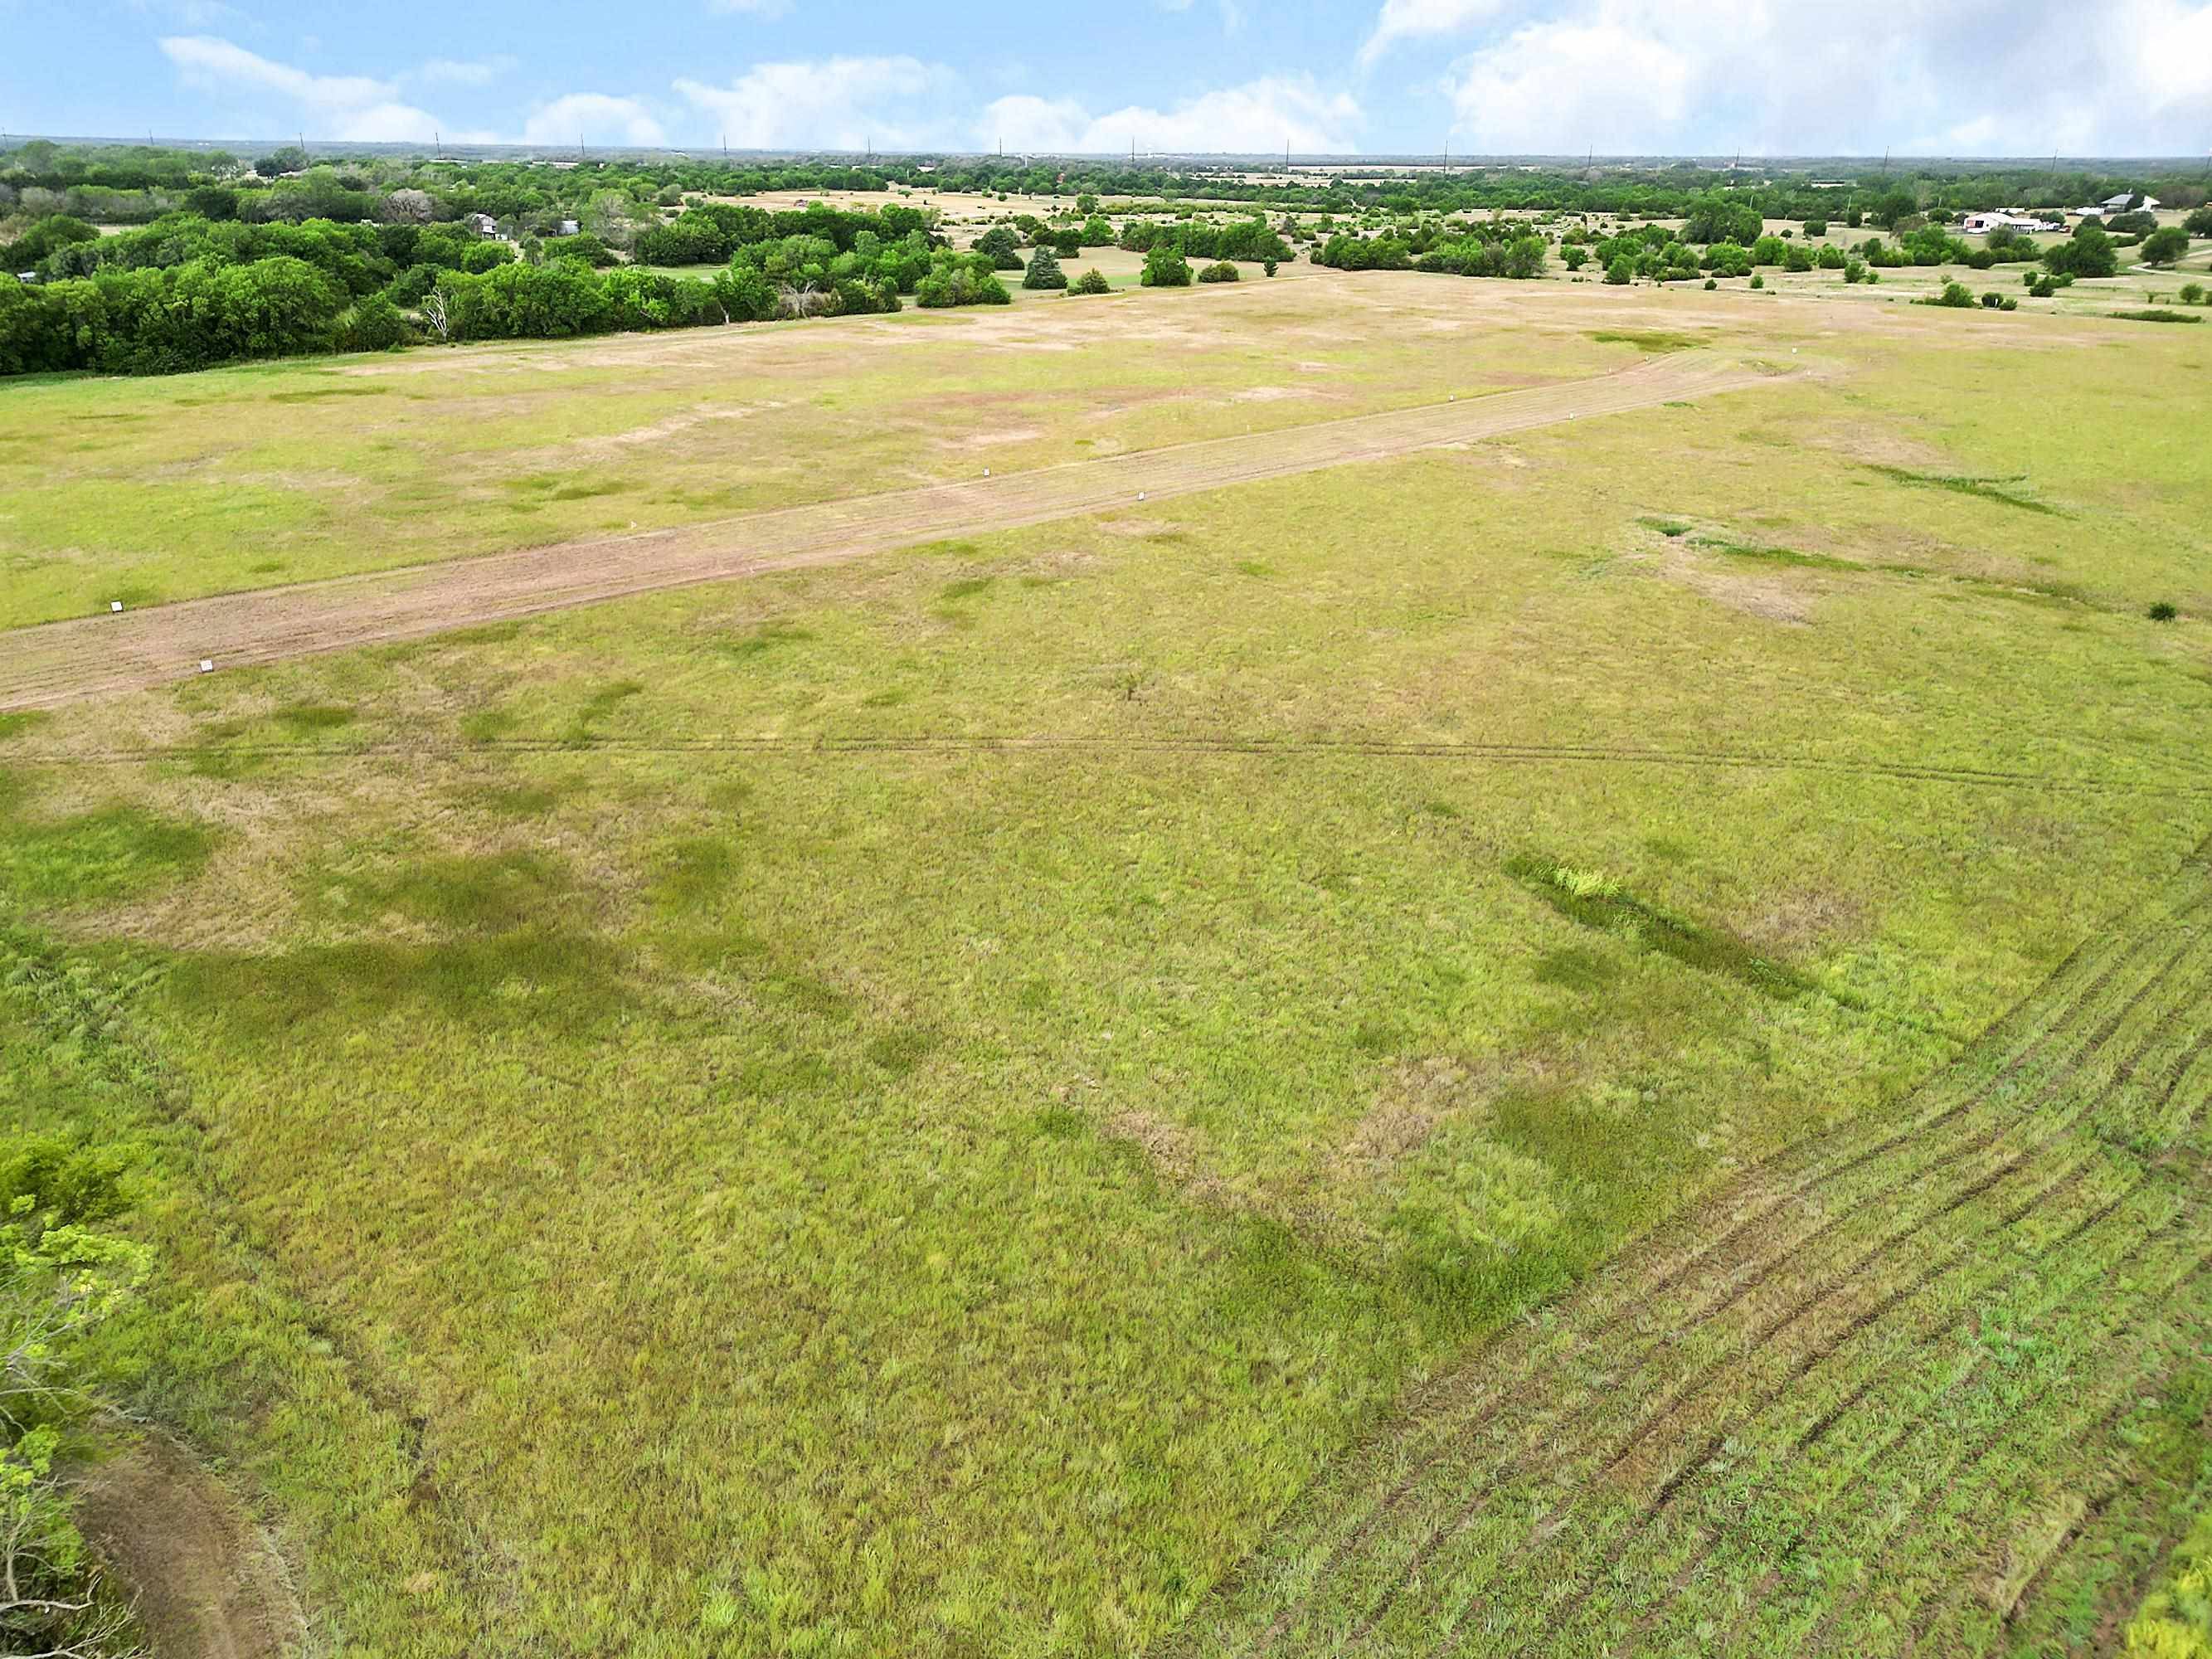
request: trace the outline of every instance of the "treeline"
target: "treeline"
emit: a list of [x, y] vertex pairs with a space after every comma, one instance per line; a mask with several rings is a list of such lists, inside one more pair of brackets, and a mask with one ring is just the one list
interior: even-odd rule
[[1317, 264], [1348, 270], [1411, 269], [1451, 275], [1528, 280], [1541, 276], [1547, 267], [1547, 240], [1529, 229], [1526, 222], [1498, 220], [1475, 225], [1428, 223], [1407, 232], [1390, 231], [1372, 236], [1341, 232], [1331, 234], [1312, 258]]
[[1288, 262], [1297, 256], [1279, 234], [1257, 217], [1216, 225], [1186, 222], [1166, 222], [1133, 218], [1124, 224], [1118, 246], [1129, 252], [1147, 252], [1157, 247], [1172, 248], [1188, 258], [1210, 261]]
[[670, 222], [646, 231], [635, 239], [632, 252], [639, 263], [665, 266], [724, 263], [743, 247], [796, 236], [827, 239], [843, 252], [864, 235], [894, 240], [918, 233], [927, 234], [936, 221], [933, 211], [892, 204], [871, 211], [842, 210], [820, 203], [799, 210], [774, 211], [750, 206], [702, 202], [695, 204]]
[[1305, 176], [1289, 185], [1246, 182], [1242, 169], [1211, 161], [1166, 164], [1095, 159], [905, 156], [856, 166], [840, 159], [763, 162], [755, 158], [586, 156], [556, 166], [520, 160], [368, 155], [313, 156], [293, 146], [258, 157], [135, 146], [71, 149], [38, 140], [0, 153], [0, 215], [27, 191], [42, 192], [32, 207], [116, 222], [144, 222], [177, 208], [246, 220], [380, 217], [396, 192], [418, 191], [441, 221], [483, 211], [521, 230], [547, 234], [561, 217], [641, 220], [645, 208], [679, 206], [690, 195], [745, 195], [769, 190], [963, 191], [1247, 203], [1263, 209], [1449, 214], [1521, 210], [1677, 219], [1716, 198], [1771, 220], [1826, 216], [1857, 227], [1853, 215], [1886, 228], [1911, 214], [2079, 205], [2124, 191], [2148, 191], [2183, 210], [2209, 199], [2201, 168], [2155, 167], [2125, 174], [2087, 169], [1910, 161], [1888, 169], [1849, 167], [1826, 179], [1796, 171], [1767, 177], [1679, 162], [1635, 167], [1476, 164], [1441, 171]]
[[741, 246], [726, 269], [703, 280], [634, 266], [597, 267], [583, 257], [524, 261], [502, 243], [453, 243], [436, 228], [315, 225], [279, 228], [206, 223], [155, 228], [134, 261], [100, 265], [85, 276], [32, 284], [0, 282], [0, 374], [83, 369], [133, 374], [183, 372], [234, 361], [341, 350], [383, 349], [414, 340], [537, 338], [899, 310], [904, 295], [927, 307], [1006, 303], [1012, 298], [986, 256], [936, 247], [919, 228], [893, 239], [880, 216], [847, 216], [868, 223], [849, 230], [844, 246], [831, 234], [792, 234]]

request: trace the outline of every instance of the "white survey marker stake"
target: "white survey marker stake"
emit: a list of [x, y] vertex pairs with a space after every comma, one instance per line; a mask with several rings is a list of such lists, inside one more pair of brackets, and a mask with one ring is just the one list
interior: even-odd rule
[[991, 475], [990, 469], [987, 467], [983, 469], [982, 475], [985, 478], [988, 478]]
[[111, 601], [111, 613], [119, 613], [125, 609], [122, 601]]
[[202, 659], [199, 664], [199, 671], [203, 673], [209, 673], [213, 672], [214, 665], [211, 659]]

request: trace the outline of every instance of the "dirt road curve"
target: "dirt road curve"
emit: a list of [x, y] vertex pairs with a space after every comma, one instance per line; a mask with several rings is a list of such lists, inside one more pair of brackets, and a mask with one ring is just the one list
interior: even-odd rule
[[204, 659], [222, 670], [580, 605], [637, 592], [836, 562], [886, 549], [1077, 516], [1234, 484], [1476, 441], [1571, 420], [1618, 413], [1760, 384], [1771, 375], [1704, 351], [1652, 359], [1621, 373], [1583, 381], [1328, 422], [1268, 434], [1223, 438], [968, 482], [788, 508], [704, 525], [218, 597], [11, 631], [0, 644], [0, 711], [51, 707], [162, 684], [196, 673]]

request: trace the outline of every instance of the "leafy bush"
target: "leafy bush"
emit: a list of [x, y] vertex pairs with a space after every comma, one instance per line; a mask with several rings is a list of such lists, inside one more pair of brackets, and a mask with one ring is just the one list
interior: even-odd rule
[[1086, 271], [1073, 282], [1068, 291], [1077, 295], [1101, 295], [1111, 292], [1110, 284], [1099, 270], [1094, 268]]
[[1175, 245], [1164, 244], [1153, 247], [1146, 254], [1140, 276], [1140, 285], [1150, 287], [1189, 286], [1193, 280], [1192, 267]]
[[352, 351], [377, 351], [391, 349], [406, 343], [411, 332], [404, 315], [387, 294], [380, 292], [365, 296], [339, 315], [337, 325], [337, 343], [343, 349]]
[[1206, 266], [1197, 273], [1196, 281], [1202, 283], [1235, 283], [1240, 280], [1241, 274], [1235, 264], [1226, 261], [1220, 261]]
[[2184, 285], [2180, 289], [2178, 297], [2182, 304], [2193, 306], [2204, 304], [2207, 301], [2207, 291], [2203, 284], [2191, 283]]
[[2159, 265], [2170, 265], [2186, 256], [2190, 243], [2188, 234], [2179, 227], [2168, 227], [2153, 231], [2144, 240], [2141, 250], [2144, 262]]
[[2148, 619], [2156, 622], [2166, 622], [2174, 620], [2178, 615], [2177, 607], [2169, 601], [2154, 602], [2147, 610]]
[[2126, 319], [2160, 323], [2198, 324], [2203, 319], [2179, 311], [2164, 308], [2151, 307], [2121, 309], [2110, 313], [2112, 317]]
[[1953, 281], [1947, 283], [1939, 295], [1916, 301], [1914, 303], [1954, 308], [1972, 308], [1977, 303], [1972, 291], [1962, 283]]
[[2046, 269], [2053, 274], [2085, 277], [2110, 277], [2117, 273], [2118, 264], [2118, 249], [2112, 239], [2094, 220], [2084, 220], [2069, 240], [2052, 246], [2043, 256]]
[[125, 1616], [99, 1589], [97, 1568], [72, 1516], [68, 1491], [58, 1474], [93, 1406], [67, 1376], [76, 1343], [129, 1301], [145, 1279], [151, 1260], [146, 1247], [94, 1230], [126, 1207], [120, 1184], [123, 1160], [113, 1150], [44, 1139], [13, 1144], [0, 1158], [0, 1346], [8, 1354], [8, 1385], [0, 1417], [0, 1559], [9, 1594], [0, 1614], [0, 1652], [93, 1654], [121, 1650]]

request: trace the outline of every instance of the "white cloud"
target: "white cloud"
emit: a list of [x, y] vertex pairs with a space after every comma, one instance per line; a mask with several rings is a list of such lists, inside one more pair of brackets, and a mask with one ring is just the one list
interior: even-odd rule
[[1678, 131], [1687, 114], [1693, 70], [1692, 62], [1666, 41], [1601, 19], [1587, 23], [1549, 22], [1528, 25], [1467, 63], [1453, 87], [1454, 131], [1477, 150], [1563, 153], [1589, 149], [1618, 153], [1649, 146], [1648, 134]]
[[319, 76], [268, 59], [218, 37], [177, 36], [162, 39], [159, 46], [190, 87], [234, 98], [242, 94], [273, 95], [295, 106], [295, 113], [315, 127], [317, 137], [364, 142], [402, 142], [428, 138], [439, 124], [431, 113], [400, 100], [394, 83], [360, 76]]
[[1133, 105], [1094, 117], [1073, 99], [1049, 100], [1026, 94], [1003, 97], [987, 106], [977, 136], [988, 141], [1002, 135], [1007, 149], [1073, 154], [1105, 154], [1126, 151], [1133, 143], [1140, 150], [1185, 153], [1276, 151], [1286, 143], [1299, 151], [1346, 153], [1355, 149], [1352, 136], [1364, 122], [1361, 108], [1347, 94], [1324, 92], [1310, 76], [1264, 76], [1237, 86], [1210, 90], [1163, 110]]
[[1361, 64], [1369, 65], [1392, 45], [1401, 40], [1457, 33], [1475, 23], [1486, 21], [1498, 13], [1502, 0], [1385, 0], [1373, 28], [1358, 52]]
[[750, 149], [843, 149], [939, 147], [951, 142], [951, 130], [941, 112], [961, 91], [961, 78], [950, 69], [904, 55], [760, 64], [726, 86], [709, 85], [687, 77], [673, 82], [678, 93], [718, 123], [717, 133], [734, 147]]
[[579, 141], [655, 148], [667, 143], [662, 125], [640, 101], [633, 98], [594, 93], [578, 93], [565, 95], [534, 108], [525, 122], [523, 138], [529, 144], [568, 146]]
[[1855, 0], [1847, 27], [1831, 7], [1723, 0], [1686, 7], [1671, 0], [1554, 0], [1537, 13], [1529, 0], [1383, 0], [1362, 58], [1369, 63], [1395, 40], [1465, 31], [1478, 35], [1474, 49], [1452, 64], [1443, 82], [1461, 138], [1473, 148], [1510, 153], [1733, 151], [1766, 155], [1902, 152], [2032, 155], [2193, 154], [2212, 130], [2212, 0], [2103, 0], [2092, 28], [2069, 0]]

